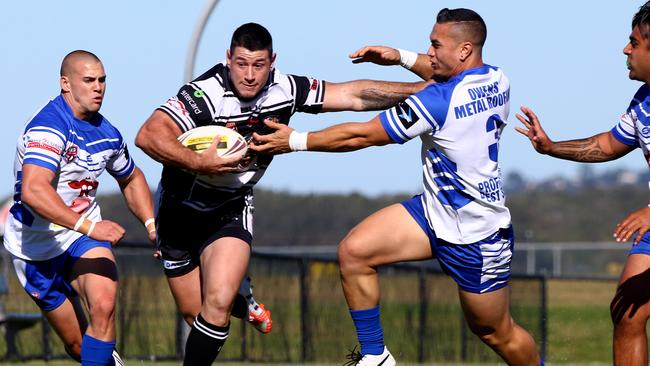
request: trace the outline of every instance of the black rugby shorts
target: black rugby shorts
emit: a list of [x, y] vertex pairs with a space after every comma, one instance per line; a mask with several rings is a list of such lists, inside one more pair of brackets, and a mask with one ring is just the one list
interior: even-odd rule
[[157, 222], [157, 241], [158, 247], [161, 252], [165, 275], [169, 277], [181, 276], [190, 272], [200, 264], [200, 256], [204, 248], [218, 239], [225, 237], [234, 237], [244, 241], [250, 245], [252, 241], [252, 217], [253, 207], [243, 198], [222, 208], [207, 212], [198, 211], [179, 202], [163, 198], [158, 209]]

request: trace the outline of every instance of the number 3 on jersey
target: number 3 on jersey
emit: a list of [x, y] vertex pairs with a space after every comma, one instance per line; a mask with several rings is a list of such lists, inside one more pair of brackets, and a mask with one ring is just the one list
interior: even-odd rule
[[497, 114], [492, 114], [488, 119], [486, 123], [486, 132], [494, 131], [495, 143], [488, 146], [489, 152], [489, 157], [491, 161], [498, 162], [498, 145], [500, 134], [505, 123], [502, 121], [501, 117]]

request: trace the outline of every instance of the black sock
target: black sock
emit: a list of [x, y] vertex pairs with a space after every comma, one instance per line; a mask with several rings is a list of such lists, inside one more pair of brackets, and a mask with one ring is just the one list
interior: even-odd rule
[[240, 294], [235, 295], [235, 299], [232, 310], [231, 311], [231, 315], [240, 319], [247, 319], [248, 317], [248, 302], [246, 298]]
[[185, 351], [184, 366], [209, 366], [213, 363], [220, 351], [224, 343], [228, 337], [229, 325], [225, 327], [220, 327], [209, 323], [199, 314], [194, 322], [187, 340]]

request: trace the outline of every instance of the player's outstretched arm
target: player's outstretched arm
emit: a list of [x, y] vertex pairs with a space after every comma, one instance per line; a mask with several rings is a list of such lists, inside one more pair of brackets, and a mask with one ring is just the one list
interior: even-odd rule
[[235, 171], [238, 159], [228, 158], [222, 158], [216, 155], [216, 144], [201, 154], [197, 154], [181, 144], [177, 139], [181, 135], [181, 131], [168, 115], [163, 112], [156, 110], [143, 125], [140, 129], [136, 137], [135, 144], [153, 159], [165, 165], [170, 165], [187, 169], [204, 174], [220, 174]]
[[70, 209], [56, 192], [51, 183], [55, 177], [55, 173], [46, 168], [31, 164], [25, 164], [22, 171], [23, 175], [23, 179], [21, 189], [21, 200], [40, 216], [52, 223], [74, 230], [80, 220], [84, 224], [78, 226], [76, 230], [83, 233], [94, 239], [104, 241], [110, 241], [114, 246], [123, 236], [125, 231], [120, 225], [109, 220], [103, 220], [93, 224], [88, 220], [83, 220], [79, 214]]
[[420, 54], [409, 51], [383, 46], [365, 46], [350, 54], [349, 56], [355, 64], [368, 62], [380, 65], [400, 65], [414, 73], [424, 80], [430, 80], [433, 75], [433, 70], [428, 56], [424, 54]]
[[300, 133], [283, 124], [265, 120], [266, 125], [276, 131], [274, 133], [265, 135], [254, 134], [250, 149], [261, 153], [272, 154], [278, 154], [304, 150], [330, 152], [344, 152], [357, 150], [371, 146], [382, 146], [393, 142], [381, 124], [378, 116], [369, 121], [362, 123], [349, 122], [335, 125], [320, 131], [304, 133]]
[[541, 125], [538, 118], [530, 108], [524, 107], [520, 107], [524, 115], [517, 114], [516, 117], [524, 126], [524, 128], [516, 127], [515, 129], [529, 139], [532, 145], [539, 153], [546, 154], [557, 158], [582, 162], [602, 162], [616, 159], [629, 153], [634, 148], [620, 142], [609, 132], [601, 133], [588, 138], [557, 142], [553, 142], [546, 134]]
[[128, 208], [143, 224], [148, 233], [149, 239], [155, 243], [156, 235], [155, 223], [153, 220], [154, 216], [153, 203], [149, 186], [143, 173], [137, 166], [132, 173], [127, 177], [122, 179], [118, 179], [118, 183], [123, 194]]
[[338, 83], [326, 82], [323, 106], [322, 110], [325, 112], [350, 110], [355, 111], [383, 110], [395, 105], [409, 97], [411, 95], [425, 88], [430, 82], [425, 81], [409, 83], [405, 82], [395, 82], [368, 80], [357, 80], [353, 81]]
[[629, 239], [636, 233], [636, 237], [633, 244], [638, 244], [646, 233], [650, 230], [650, 207], [644, 207], [629, 215], [616, 226], [613, 236], [619, 242], [625, 242]]

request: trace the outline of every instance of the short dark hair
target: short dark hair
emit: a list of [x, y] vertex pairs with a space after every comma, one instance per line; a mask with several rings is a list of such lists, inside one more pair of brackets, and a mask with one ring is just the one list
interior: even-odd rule
[[259, 24], [250, 22], [242, 25], [235, 30], [232, 37], [230, 47], [230, 53], [233, 54], [236, 47], [242, 47], [251, 51], [268, 50], [269, 52], [269, 56], [272, 57], [273, 51], [272, 38], [270, 33], [266, 28]]
[[72, 64], [76, 61], [81, 59], [90, 60], [96, 61], [101, 63], [101, 61], [96, 55], [91, 52], [84, 50], [76, 50], [67, 54], [62, 61], [60, 72], [60, 76], [68, 76], [72, 68]]
[[632, 29], [638, 26], [642, 36], [645, 39], [650, 37], [650, 0], [643, 5], [639, 8], [638, 12], [634, 16], [632, 22]]
[[462, 8], [455, 9], [443, 8], [438, 14], [436, 20], [437, 23], [463, 23], [467, 26], [465, 32], [473, 44], [477, 46], [483, 46], [487, 36], [487, 28], [485, 23], [481, 16], [473, 10]]

